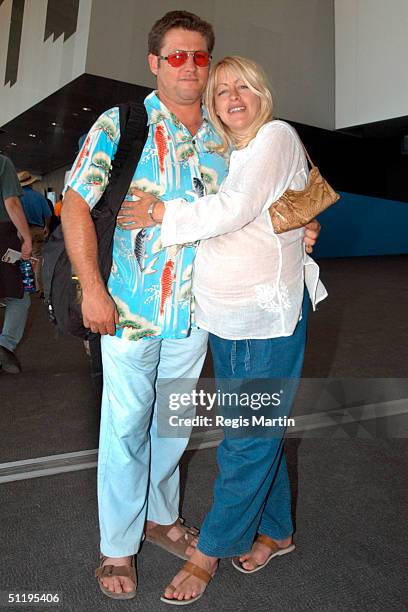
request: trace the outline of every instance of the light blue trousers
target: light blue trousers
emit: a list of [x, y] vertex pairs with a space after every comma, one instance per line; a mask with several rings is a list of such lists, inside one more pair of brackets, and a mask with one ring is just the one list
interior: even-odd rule
[[[172, 524], [179, 517], [179, 462], [188, 442], [188, 437], [169, 438], [158, 435], [157, 422], [157, 381], [165, 379], [174, 381], [174, 391], [179, 390], [179, 384], [183, 378], [183, 391], [187, 390], [185, 380], [191, 381], [191, 391], [201, 372], [207, 348], [207, 331], [194, 330], [188, 338], [172, 340], [154, 338], [136, 341], [108, 336], [102, 336], [102, 351], [104, 382], [101, 417], [98, 469], [98, 499], [102, 554], [111, 558], [136, 554], [142, 540], [146, 518], [161, 524]], [[191, 407], [192, 416], [195, 410]]]
[[0, 335], [0, 345], [12, 351], [14, 351], [22, 338], [30, 306], [30, 294], [25, 292], [22, 298], [2, 298], [2, 300], [6, 305], [5, 313], [2, 331]]

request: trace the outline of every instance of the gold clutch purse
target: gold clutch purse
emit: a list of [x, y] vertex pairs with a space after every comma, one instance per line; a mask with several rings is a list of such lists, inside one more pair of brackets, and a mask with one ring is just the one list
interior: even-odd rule
[[333, 190], [333, 189], [320, 173], [318, 167], [314, 165], [304, 146], [303, 147], [307, 158], [311, 166], [306, 186], [303, 190], [298, 190], [287, 189], [278, 200], [270, 206], [269, 211], [274, 230], [277, 234], [302, 227], [318, 215], [340, 199], [340, 195]]

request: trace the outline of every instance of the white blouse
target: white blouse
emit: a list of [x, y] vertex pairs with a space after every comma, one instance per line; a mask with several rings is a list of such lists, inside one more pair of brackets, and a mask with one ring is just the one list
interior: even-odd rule
[[166, 207], [161, 230], [163, 247], [200, 240], [194, 265], [193, 288], [195, 299], [195, 319], [198, 326], [226, 339], [262, 339], [292, 335], [300, 316], [305, 283], [308, 289], [313, 308], [328, 295], [319, 278], [319, 266], [306, 254], [303, 242], [303, 228], [275, 235], [267, 208], [289, 188], [299, 190], [305, 187], [308, 170], [303, 148], [296, 131], [287, 123], [275, 119], [263, 126], [246, 148], [231, 153], [229, 172], [217, 194], [205, 196], [191, 204], [180, 198], [165, 202]]

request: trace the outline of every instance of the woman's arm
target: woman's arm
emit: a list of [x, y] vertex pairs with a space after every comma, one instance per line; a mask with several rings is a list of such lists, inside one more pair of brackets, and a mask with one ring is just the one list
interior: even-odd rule
[[297, 141], [290, 127], [280, 123], [271, 123], [262, 128], [246, 152], [238, 153], [232, 156], [229, 173], [220, 190], [217, 194], [205, 196], [192, 203], [180, 198], [165, 202], [165, 213], [163, 204], [156, 204], [150, 216], [146, 214], [147, 209], [154, 201], [154, 196], [143, 196], [141, 201], [134, 204], [126, 202], [120, 214], [127, 215], [126, 222], [137, 222], [130, 229], [160, 222], [163, 218], [161, 236], [163, 245], [181, 244], [211, 237], [235, 231], [246, 225], [258, 216], [283, 194], [290, 185], [298, 169], [301, 152]]

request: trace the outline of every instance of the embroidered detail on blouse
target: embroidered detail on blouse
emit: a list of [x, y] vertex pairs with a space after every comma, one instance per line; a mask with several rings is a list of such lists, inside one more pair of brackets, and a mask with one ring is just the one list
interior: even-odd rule
[[256, 297], [257, 303], [260, 308], [269, 312], [278, 312], [282, 309], [287, 311], [292, 305], [289, 295], [289, 290], [285, 283], [280, 282], [279, 287], [269, 284], [260, 284], [255, 287]]

